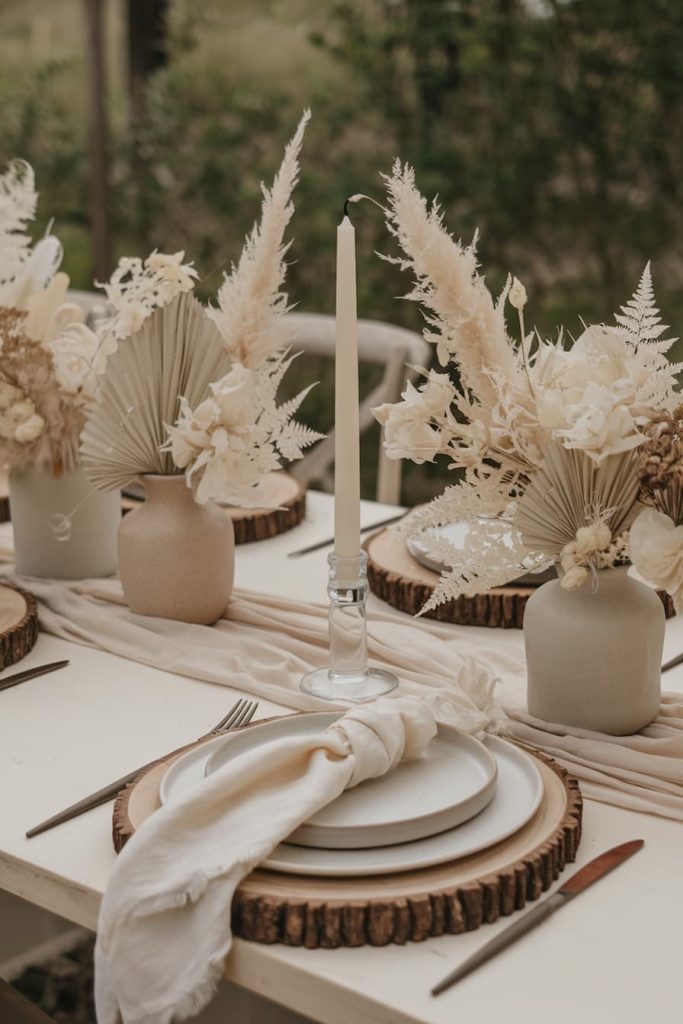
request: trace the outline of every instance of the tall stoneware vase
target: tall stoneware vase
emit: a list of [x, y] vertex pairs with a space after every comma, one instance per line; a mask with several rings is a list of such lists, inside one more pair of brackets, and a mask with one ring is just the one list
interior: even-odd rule
[[9, 475], [9, 492], [11, 516], [13, 527], [16, 571], [20, 574], [46, 578], [75, 579], [106, 576], [117, 572], [117, 532], [121, 516], [121, 492], [102, 493], [93, 489], [80, 468], [55, 474], [49, 467], [31, 466], [12, 469]]
[[139, 614], [179, 620], [190, 623], [210, 624], [218, 620], [227, 607], [232, 592], [234, 573], [234, 533], [231, 518], [225, 510], [211, 504], [198, 505], [183, 476], [144, 475], [143, 480], [146, 493], [146, 501], [124, 517], [119, 530], [119, 571], [125, 597], [130, 609]]
[[526, 604], [523, 624], [527, 664], [527, 701], [530, 715], [546, 721], [614, 735], [632, 734], [644, 728], [657, 714], [660, 701], [660, 672], [665, 624], [664, 608], [655, 591], [628, 576], [627, 566], [599, 571], [595, 586], [590, 579], [577, 590], [565, 590], [558, 579], [546, 583], [535, 591]]

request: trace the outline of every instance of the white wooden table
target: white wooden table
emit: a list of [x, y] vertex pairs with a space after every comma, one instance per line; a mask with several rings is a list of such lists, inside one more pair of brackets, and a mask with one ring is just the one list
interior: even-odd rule
[[[504, 926], [505, 920], [466, 935], [447, 936], [401, 947], [319, 950], [258, 945], [237, 940], [226, 967], [228, 979], [325, 1024], [452, 1024], [455, 1020], [522, 1022], [549, 1019], [555, 1024], [642, 1024], [642, 1020], [675, 1021], [683, 1014], [681, 967], [683, 923], [683, 828], [670, 821], [587, 801], [579, 865], [615, 843], [645, 837], [646, 849], [524, 940], [438, 999], [429, 997], [429, 986]], [[21, 667], [68, 657], [70, 668], [0, 693], [0, 887], [94, 931], [99, 903], [115, 858], [111, 842], [111, 803], [30, 841], [23, 838], [27, 828], [90, 791], [203, 733], [232, 703], [238, 692], [139, 665], [108, 654], [43, 635]], [[326, 549], [292, 562], [285, 553], [331, 534], [332, 504], [330, 496], [311, 493], [307, 522], [287, 535], [237, 549], [237, 586], [310, 600], [326, 600]], [[454, 627], [480, 639], [484, 650], [493, 646], [521, 651], [521, 632]], [[683, 617], [668, 623], [665, 658], [683, 650]], [[389, 507], [364, 503], [363, 523], [372, 523], [393, 512]], [[665, 688], [683, 690], [683, 669], [665, 675]], [[262, 701], [259, 717], [286, 710]]]

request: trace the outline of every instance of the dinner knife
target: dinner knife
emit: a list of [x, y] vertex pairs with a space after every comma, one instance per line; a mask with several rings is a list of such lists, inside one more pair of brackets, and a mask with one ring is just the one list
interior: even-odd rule
[[436, 996], [459, 981], [531, 930], [592, 885], [632, 856], [642, 848], [645, 842], [642, 838], [624, 843], [609, 850], [595, 858], [574, 874], [550, 897], [537, 904], [527, 913], [515, 921], [434, 986], [431, 990], [431, 995]]
[[65, 667], [69, 664], [69, 660], [63, 660], [52, 663], [49, 663], [20, 671], [0, 680], [0, 691], [10, 688], [23, 682]]

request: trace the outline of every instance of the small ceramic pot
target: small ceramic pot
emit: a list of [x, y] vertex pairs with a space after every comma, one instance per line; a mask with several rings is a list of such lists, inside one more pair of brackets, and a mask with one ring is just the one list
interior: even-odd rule
[[219, 619], [227, 607], [232, 592], [234, 575], [234, 532], [230, 515], [217, 505], [198, 505], [183, 475], [173, 476], [147, 475], [143, 477], [146, 494], [146, 501], [124, 517], [119, 530], [119, 572], [126, 600], [132, 611], [140, 614], [209, 625]]
[[581, 587], [571, 591], [563, 588], [559, 579], [544, 584], [526, 602], [523, 625], [527, 664], [527, 701], [530, 715], [546, 721], [614, 735], [633, 734], [648, 725], [658, 712], [660, 701], [660, 676], [665, 623], [664, 607], [656, 592], [629, 576], [627, 566], [599, 571], [596, 588], [590, 579]]
[[11, 470], [9, 477], [9, 492], [11, 516], [13, 526], [16, 570], [19, 574], [45, 578], [76, 579], [103, 577], [115, 573], [117, 566], [117, 532], [121, 517], [121, 496], [119, 491], [104, 493], [94, 490], [79, 467], [55, 477], [49, 468], [28, 466]]

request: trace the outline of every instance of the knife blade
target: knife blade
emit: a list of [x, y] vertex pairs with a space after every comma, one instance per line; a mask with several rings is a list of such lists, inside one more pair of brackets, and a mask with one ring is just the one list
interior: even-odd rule
[[69, 663], [68, 659], [50, 663], [23, 670], [0, 680], [0, 691], [10, 688], [23, 682], [57, 670], [67, 666]]
[[433, 996], [438, 995], [466, 976], [541, 923], [559, 909], [632, 856], [642, 848], [645, 841], [641, 838], [618, 845], [595, 858], [574, 874], [550, 897], [537, 904], [527, 913], [511, 924], [435, 985], [430, 991]]

